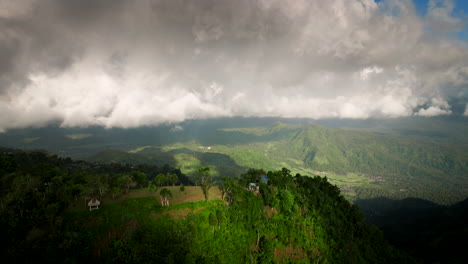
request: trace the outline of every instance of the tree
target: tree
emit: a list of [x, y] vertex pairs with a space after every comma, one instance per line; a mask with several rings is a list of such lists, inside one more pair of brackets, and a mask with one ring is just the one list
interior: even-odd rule
[[109, 186], [105, 183], [101, 183], [103, 182], [99, 183], [99, 185], [97, 186], [100, 197], [102, 198], [103, 195], [109, 190]]
[[106, 175], [100, 174], [96, 174], [98, 175], [90, 175], [91, 179], [88, 178], [88, 182], [94, 190], [94, 193], [99, 193], [99, 196], [102, 198], [103, 195], [108, 192], [109, 188], [109, 187]]
[[159, 187], [163, 185], [164, 181], [165, 183], [167, 179], [167, 176], [163, 174], [158, 174], [154, 179], [154, 183]]
[[111, 192], [112, 198], [114, 199], [118, 197], [122, 194], [122, 192], [121, 188], [117, 187], [112, 187]]
[[136, 171], [132, 172], [132, 179], [141, 189], [147, 182], [147, 177], [145, 173], [139, 171]]
[[169, 206], [169, 197], [172, 197], [172, 195], [171, 191], [166, 188], [164, 188], [160, 191], [161, 205], [164, 206]]
[[120, 174], [115, 177], [115, 179], [114, 186], [118, 188], [124, 188], [125, 190], [125, 194], [128, 194], [130, 187], [136, 183], [132, 180], [132, 179], [131, 175], [127, 174]]
[[208, 167], [203, 167], [199, 169], [199, 178], [202, 190], [205, 197], [205, 201], [208, 201], [209, 195], [209, 190], [211, 187], [213, 183], [213, 178], [209, 174], [210, 168]]
[[72, 198], [74, 198], [75, 201], [77, 201], [79, 197], [80, 196], [82, 191], [83, 191], [84, 187], [82, 184], [71, 184], [67, 187], [67, 191]]
[[232, 178], [223, 177], [221, 180], [221, 184], [219, 186], [220, 191], [221, 189], [222, 196], [222, 200], [227, 201], [225, 202], [231, 203], [232, 201], [232, 194], [233, 190], [234, 182]]
[[155, 193], [157, 191], [158, 187], [152, 183], [150, 182], [148, 186], [148, 188], [151, 193]]
[[174, 173], [166, 175], [167, 179], [168, 182], [169, 180], [170, 184], [171, 182], [173, 186], [179, 181], [178, 176], [175, 174]]
[[87, 205], [87, 201], [93, 197], [94, 193], [94, 189], [86, 185], [84, 185], [81, 191], [81, 195], [84, 201], [85, 205]]

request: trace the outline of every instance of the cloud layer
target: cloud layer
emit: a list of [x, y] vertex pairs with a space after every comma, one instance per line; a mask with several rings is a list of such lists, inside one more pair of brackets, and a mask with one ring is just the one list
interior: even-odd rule
[[78, 126], [99, 125], [107, 127], [133, 127], [194, 119], [227, 116], [269, 116], [325, 118], [331, 117], [346, 118], [392, 117], [415, 115], [430, 116], [451, 113], [450, 99], [467, 100], [468, 81], [468, 44], [455, 38], [453, 33], [465, 29], [464, 21], [451, 15], [455, 7], [451, 1], [430, 1], [425, 18], [417, 16], [411, 1], [389, 0], [376, 3], [372, 0], [297, 0], [293, 1], [271, 0], [137, 0], [133, 1], [115, 0], [0, 0], [0, 130], [59, 122], [63, 126]]

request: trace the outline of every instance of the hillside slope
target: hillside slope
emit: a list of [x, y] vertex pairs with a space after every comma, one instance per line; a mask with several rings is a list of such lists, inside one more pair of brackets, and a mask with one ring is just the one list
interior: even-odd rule
[[[150, 172], [166, 169], [144, 165], [136, 167], [116, 164], [106, 166], [83, 162], [77, 162], [38, 152], [27, 153], [19, 151], [8, 150], [0, 154], [0, 185], [3, 191], [0, 197], [0, 223], [2, 234], [2, 253], [8, 262], [26, 263], [45, 260], [60, 263], [68, 262], [141, 263], [292, 263], [401, 263], [414, 262], [409, 257], [387, 244], [378, 230], [366, 224], [357, 206], [352, 205], [341, 196], [338, 188], [327, 182], [326, 178], [294, 176], [286, 169], [266, 173], [261, 170], [250, 170], [239, 177], [224, 179], [220, 185], [222, 201], [217, 190], [210, 192], [214, 199], [200, 202], [194, 187], [184, 190], [178, 187], [167, 188], [174, 193], [171, 206], [160, 207], [154, 191], [142, 189], [145, 180], [150, 180], [150, 174], [141, 172], [148, 168]], [[98, 197], [102, 202], [99, 210], [90, 211], [84, 205], [93, 197]], [[259, 191], [251, 191], [246, 187], [255, 182]], [[129, 180], [135, 181], [134, 189], [129, 189]], [[146, 179], [131, 178], [135, 176], [145, 175]], [[120, 189], [117, 196], [113, 189]]]
[[297, 155], [309, 166], [318, 170], [329, 170], [341, 173], [352, 172], [359, 172], [377, 175], [426, 176], [438, 177], [443, 175], [460, 176], [467, 173], [467, 152], [460, 148], [451, 147], [441, 144], [432, 144], [407, 140], [393, 136], [366, 133], [327, 128], [309, 124], [288, 141], [289, 152]]

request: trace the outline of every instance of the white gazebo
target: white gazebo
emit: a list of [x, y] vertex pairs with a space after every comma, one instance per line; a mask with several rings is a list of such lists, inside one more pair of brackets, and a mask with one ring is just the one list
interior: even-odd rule
[[94, 210], [98, 210], [99, 209], [100, 201], [96, 199], [93, 199], [88, 202], [88, 206], [90, 211]]

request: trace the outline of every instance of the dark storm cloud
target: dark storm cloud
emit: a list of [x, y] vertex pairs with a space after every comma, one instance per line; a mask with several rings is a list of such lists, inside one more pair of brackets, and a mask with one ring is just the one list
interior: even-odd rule
[[63, 0], [21, 1], [0, 0], [0, 129], [41, 125], [56, 121], [65, 126], [80, 126], [95, 125], [129, 127], [219, 116], [234, 116], [330, 117], [365, 118], [373, 116], [389, 117], [413, 115], [438, 115], [452, 112], [448, 101], [453, 97], [466, 101], [466, 89], [468, 82], [468, 50], [466, 44], [445, 33], [460, 30], [463, 20], [450, 16], [453, 5], [450, 1], [429, 5], [427, 18], [418, 17], [410, 1], [389, 0], [376, 4], [373, 0], [290, 1], [268, 0], [197, 0], [138, 0], [134, 1], [106, 0], [67, 1]]

